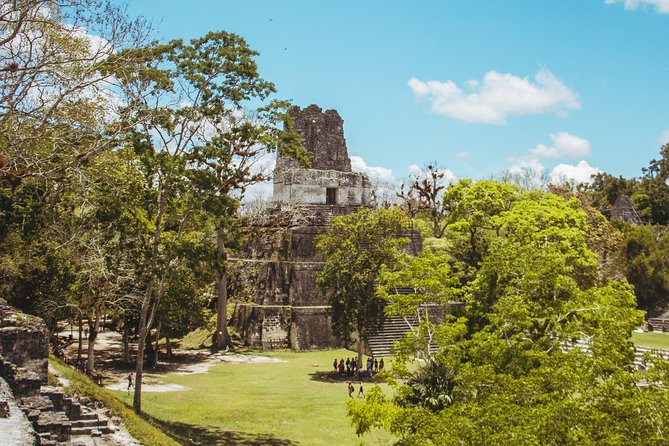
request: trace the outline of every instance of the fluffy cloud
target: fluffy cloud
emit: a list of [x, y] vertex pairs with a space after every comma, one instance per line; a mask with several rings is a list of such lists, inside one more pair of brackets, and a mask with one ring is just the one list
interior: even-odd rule
[[657, 138], [657, 142], [662, 145], [667, 144], [669, 143], [669, 129], [664, 132]]
[[544, 167], [540, 161], [536, 159], [522, 159], [518, 160], [512, 160], [516, 162], [508, 169], [511, 174], [520, 174], [531, 173], [534, 175], [540, 175], [545, 171]]
[[408, 168], [408, 171], [410, 175], [414, 176], [418, 176], [422, 174], [422, 170], [419, 166], [415, 164], [411, 164]]
[[352, 170], [355, 172], [361, 172], [366, 173], [374, 184], [385, 183], [396, 183], [392, 170], [388, 168], [375, 166], [369, 166], [362, 157], [356, 156], [350, 156]]
[[636, 10], [642, 7], [654, 7], [657, 12], [663, 14], [669, 14], [669, 0], [605, 0], [604, 3], [607, 4], [612, 4], [623, 3], [625, 10]]
[[577, 183], [590, 183], [592, 175], [603, 172], [599, 169], [589, 165], [587, 161], [581, 160], [577, 165], [559, 164], [553, 168], [550, 174], [550, 179], [551, 183], [558, 184], [573, 181]]
[[431, 102], [431, 109], [436, 113], [463, 121], [490, 124], [505, 124], [507, 117], [552, 112], [563, 115], [567, 110], [580, 108], [580, 102], [577, 94], [564, 84], [547, 69], [541, 69], [535, 76], [534, 81], [509, 74], [500, 73], [493, 71], [486, 73], [482, 81], [468, 80], [463, 90], [450, 80], [444, 82], [435, 80], [424, 82], [416, 78], [409, 79], [408, 84], [417, 98], [427, 97]]
[[529, 158], [582, 158], [590, 155], [590, 142], [584, 138], [564, 132], [554, 133], [549, 135], [553, 142], [551, 146], [543, 144], [539, 144], [528, 152]]

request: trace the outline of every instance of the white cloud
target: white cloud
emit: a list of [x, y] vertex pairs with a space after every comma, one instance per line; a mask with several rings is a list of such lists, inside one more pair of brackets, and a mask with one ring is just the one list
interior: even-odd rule
[[368, 175], [373, 183], [395, 183], [396, 180], [391, 169], [383, 167], [373, 166], [369, 166], [362, 157], [356, 156], [350, 156], [352, 170], [355, 172], [362, 172]]
[[564, 132], [554, 133], [549, 135], [553, 142], [550, 147], [542, 143], [537, 145], [535, 148], [529, 150], [528, 155], [531, 158], [582, 158], [590, 155], [590, 142], [584, 138]]
[[443, 82], [434, 80], [425, 82], [413, 77], [407, 82], [417, 98], [429, 97], [432, 111], [458, 120], [489, 124], [504, 124], [508, 116], [515, 116], [553, 112], [563, 116], [568, 110], [581, 108], [578, 94], [565, 85], [547, 69], [540, 69], [535, 76], [534, 82], [529, 79], [492, 71], [486, 73], [482, 81], [471, 80], [465, 81], [465, 91], [450, 80]]
[[468, 151], [463, 151], [456, 153], [455, 156], [456, 159], [463, 159], [468, 158], [469, 154]]
[[605, 0], [604, 3], [609, 5], [612, 4], [623, 3], [625, 10], [636, 10], [640, 8], [650, 7], [654, 7], [657, 12], [663, 14], [669, 14], [669, 0]]
[[657, 142], [662, 145], [668, 144], [669, 142], [669, 129], [668, 129], [662, 133], [657, 139]]
[[577, 165], [559, 164], [553, 168], [550, 174], [550, 182], [557, 184], [568, 182], [572, 180], [578, 183], [590, 183], [592, 175], [603, 172], [599, 169], [589, 165], [587, 161], [581, 160]]
[[545, 169], [541, 162], [536, 158], [534, 159], [526, 159], [512, 160], [516, 162], [509, 168], [509, 172], [513, 174], [522, 174], [528, 172], [539, 175], [543, 173]]
[[415, 164], [411, 164], [408, 168], [409, 175], [418, 176], [422, 174], [422, 170], [419, 166]]

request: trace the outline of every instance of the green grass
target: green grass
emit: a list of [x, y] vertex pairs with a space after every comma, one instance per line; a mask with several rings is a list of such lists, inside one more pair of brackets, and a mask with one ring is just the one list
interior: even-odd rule
[[[143, 409], [162, 428], [185, 444], [228, 445], [353, 445], [388, 445], [393, 440], [386, 432], [376, 431], [358, 438], [346, 415], [346, 402], [348, 398], [346, 382], [324, 382], [317, 378], [318, 373], [331, 371], [333, 358], [346, 358], [354, 355], [346, 349], [303, 353], [284, 351], [262, 354], [287, 361], [283, 363], [216, 364], [205, 374], [163, 376], [165, 382], [186, 386], [189, 390], [158, 393], [143, 392]], [[130, 397], [123, 392], [117, 392], [119, 398], [129, 401]], [[370, 389], [372, 384], [364, 382], [365, 389]]]
[[665, 349], [669, 349], [669, 333], [649, 332], [633, 332], [632, 335], [632, 340], [635, 345], [647, 347], [652, 348]]
[[73, 369], [56, 358], [50, 355], [49, 361], [50, 365], [55, 368], [62, 377], [69, 380], [70, 384], [66, 390], [69, 393], [73, 393], [87, 396], [102, 403], [116, 415], [122, 419], [128, 431], [145, 446], [179, 446], [179, 443], [175, 441], [146, 419], [134, 413], [130, 406], [116, 397], [113, 392], [97, 385], [84, 375]]

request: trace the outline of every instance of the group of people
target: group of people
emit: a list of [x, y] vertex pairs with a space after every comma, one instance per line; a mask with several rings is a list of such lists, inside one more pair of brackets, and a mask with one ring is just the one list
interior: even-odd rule
[[366, 372], [367, 376], [371, 378], [374, 373], [381, 372], [383, 371], [385, 366], [383, 357], [379, 360], [373, 357], [368, 357], [365, 370], [363, 370], [362, 363], [358, 364], [358, 359], [354, 356], [353, 358], [341, 359], [339, 361], [335, 358], [333, 362], [333, 368], [335, 373], [337, 373], [341, 376], [352, 376], [356, 375], [359, 379], [363, 376], [363, 372]]

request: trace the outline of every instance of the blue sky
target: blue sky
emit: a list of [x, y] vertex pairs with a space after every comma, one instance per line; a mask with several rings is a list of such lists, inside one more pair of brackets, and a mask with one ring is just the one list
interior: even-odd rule
[[427, 162], [436, 161], [458, 178], [486, 178], [504, 169], [543, 169], [549, 174], [582, 177], [597, 169], [626, 177], [638, 176], [651, 159], [658, 157], [661, 145], [669, 141], [669, 0], [544, 0], [340, 1], [256, 0], [234, 1], [130, 0], [129, 13], [154, 19], [160, 39], [193, 38], [218, 29], [240, 34], [260, 55], [257, 59], [262, 76], [276, 84], [279, 96], [303, 107], [315, 103], [325, 109], [335, 108], [344, 120], [345, 134], [354, 165], [378, 178], [400, 180]]

